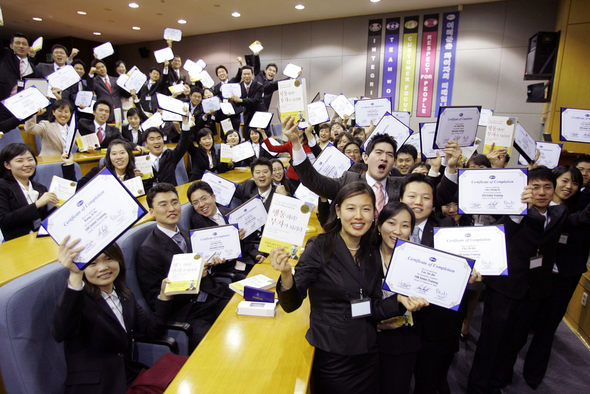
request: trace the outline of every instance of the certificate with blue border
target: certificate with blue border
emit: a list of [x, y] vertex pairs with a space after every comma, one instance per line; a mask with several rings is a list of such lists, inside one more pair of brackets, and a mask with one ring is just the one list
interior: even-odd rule
[[456, 311], [458, 310], [475, 262], [473, 259], [467, 258], [431, 248], [418, 244], [398, 239], [396, 242], [383, 285], [383, 289], [410, 297], [422, 297], [432, 304]]
[[560, 126], [560, 140], [585, 143], [590, 143], [590, 109], [565, 108], [561, 107]]
[[460, 147], [472, 146], [475, 142], [479, 120], [481, 112], [481, 106], [442, 106], [439, 109], [433, 147], [435, 149], [441, 149], [445, 147], [449, 141], [456, 141]]
[[227, 225], [209, 227], [195, 230], [191, 230], [190, 235], [191, 239], [192, 251], [202, 256], [206, 264], [214, 256], [224, 259], [229, 260], [238, 258], [242, 256], [239, 233], [237, 224], [231, 224]]

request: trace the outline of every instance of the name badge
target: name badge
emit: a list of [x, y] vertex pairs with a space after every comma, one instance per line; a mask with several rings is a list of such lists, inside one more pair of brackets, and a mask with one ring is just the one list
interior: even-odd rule
[[531, 258], [530, 261], [530, 269], [534, 269], [542, 266], [542, 262], [543, 258], [541, 255], [537, 255], [537, 256]]
[[371, 314], [371, 309], [370, 298], [364, 298], [351, 301], [351, 314], [352, 318], [360, 318], [372, 315]]
[[21, 88], [24, 87], [24, 81], [20, 80], [18, 80], [17, 83], [17, 87]]
[[568, 236], [568, 234], [561, 234], [561, 235], [559, 239], [559, 243], [562, 244], [567, 244]]
[[147, 101], [151, 101], [151, 96], [146, 96], [145, 99]]

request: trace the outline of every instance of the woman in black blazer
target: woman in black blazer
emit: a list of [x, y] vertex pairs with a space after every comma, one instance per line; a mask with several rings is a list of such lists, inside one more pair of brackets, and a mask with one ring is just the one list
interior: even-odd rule
[[[378, 355], [376, 326], [379, 321], [405, 313], [405, 308], [398, 303], [404, 301], [399, 297], [382, 298], [381, 285], [382, 274], [380, 256], [373, 249], [375, 233], [374, 216], [375, 197], [373, 191], [366, 183], [356, 182], [345, 186], [338, 192], [331, 208], [330, 217], [325, 227], [326, 233], [311, 239], [307, 244], [293, 275], [289, 259], [289, 252], [282, 248], [272, 249], [270, 256], [271, 265], [282, 273], [277, 286], [280, 304], [287, 313], [299, 307], [309, 291], [311, 309], [309, 330], [306, 335], [309, 342], [316, 348], [312, 370], [311, 392], [324, 393], [375, 393], [378, 389]], [[362, 312], [356, 313], [359, 308]]]
[[213, 137], [212, 131], [207, 128], [203, 128], [197, 132], [196, 141], [199, 146], [190, 145], [188, 150], [191, 160], [191, 171], [190, 182], [201, 179], [203, 174], [206, 170], [212, 172], [225, 172], [229, 169], [227, 163], [220, 163], [214, 148]]
[[66, 393], [124, 393], [129, 385], [144, 366], [132, 360], [133, 341], [139, 337], [154, 337], [161, 336], [165, 329], [164, 324], [169, 308], [168, 298], [163, 291], [167, 280], [163, 281], [159, 299], [156, 303], [156, 319], [151, 319], [137, 303], [132, 293], [125, 285], [125, 268], [123, 255], [119, 247], [113, 243], [81, 272], [72, 260], [83, 248], [76, 248], [77, 239], [70, 243], [67, 236], [59, 247], [58, 258], [59, 262], [69, 270], [69, 277], [63, 294], [56, 307], [52, 329], [52, 335], [59, 342], [65, 342], [65, 354], [67, 366]]
[[8, 240], [25, 235], [38, 229], [40, 223], [48, 214], [48, 204], [57, 204], [59, 201], [56, 195], [48, 192], [46, 187], [31, 180], [35, 173], [37, 163], [36, 158], [32, 150], [28, 145], [21, 143], [13, 143], [6, 146], [0, 153], [0, 229], [5, 240]]

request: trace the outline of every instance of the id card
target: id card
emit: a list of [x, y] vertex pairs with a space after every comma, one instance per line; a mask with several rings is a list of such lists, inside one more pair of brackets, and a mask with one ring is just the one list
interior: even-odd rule
[[568, 238], [568, 234], [561, 234], [559, 239], [559, 243], [562, 244], [567, 244]]
[[351, 314], [352, 318], [360, 318], [372, 315], [371, 308], [370, 298], [360, 298], [362, 299], [351, 300]]
[[537, 254], [537, 255], [531, 258], [530, 261], [530, 269], [534, 269], [542, 266], [543, 258], [543, 256], [539, 254]]

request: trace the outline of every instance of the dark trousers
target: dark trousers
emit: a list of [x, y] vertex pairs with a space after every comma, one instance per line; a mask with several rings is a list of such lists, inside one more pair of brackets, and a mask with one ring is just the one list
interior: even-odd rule
[[341, 355], [328, 352], [316, 348], [315, 351], [311, 377], [311, 393], [324, 394], [338, 393], [339, 394], [374, 394], [378, 392], [378, 375], [379, 361], [377, 353], [371, 353], [359, 355]]
[[449, 369], [456, 351], [456, 345], [457, 339], [449, 338], [451, 339], [428, 342], [423, 340], [421, 349], [418, 355], [414, 372], [415, 383], [414, 394], [430, 394], [435, 393], [446, 394], [450, 393], [447, 377]]
[[379, 355], [379, 369], [380, 393], [385, 394], [406, 394], [410, 393], [410, 384], [417, 358], [417, 353], [413, 352], [409, 353], [392, 355], [381, 352]]

